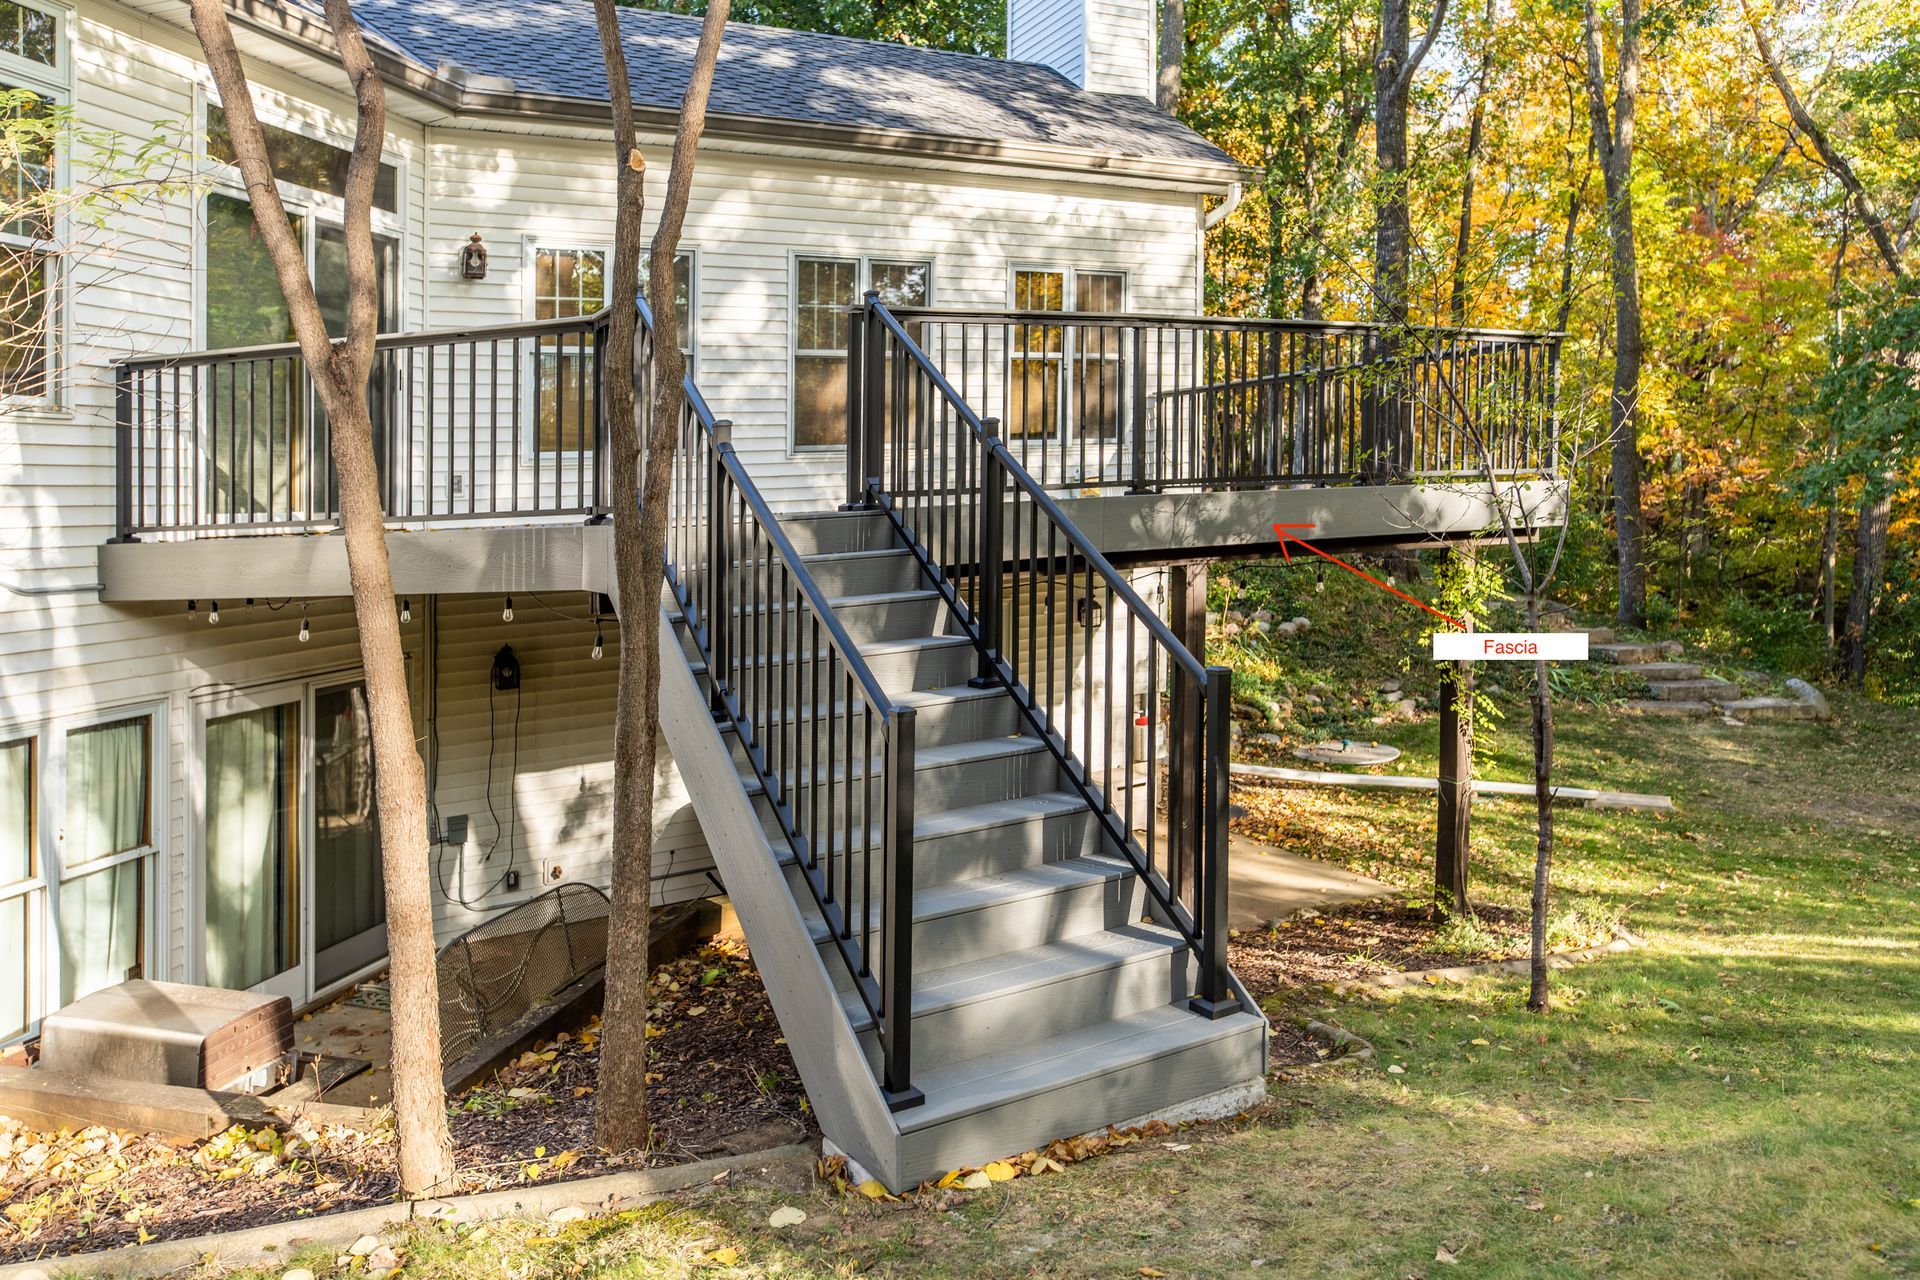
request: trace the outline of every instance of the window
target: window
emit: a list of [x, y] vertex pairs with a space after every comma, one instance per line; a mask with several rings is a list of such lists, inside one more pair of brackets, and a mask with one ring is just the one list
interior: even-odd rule
[[[1081, 438], [1117, 438], [1121, 419], [1121, 363], [1123, 348], [1119, 332], [1095, 324], [1057, 325], [1029, 321], [1015, 326], [1010, 363], [1010, 436], [1064, 440], [1068, 422]], [[1121, 273], [1042, 268], [1015, 268], [1012, 279], [1013, 308], [1017, 311], [1117, 314], [1123, 311], [1125, 278]]]
[[888, 307], [925, 306], [930, 300], [931, 265], [923, 262], [803, 257], [795, 259], [793, 399], [793, 443], [796, 448], [843, 446], [846, 442], [848, 321], [846, 312], [871, 288]]
[[36, 738], [24, 738], [0, 743], [0, 938], [20, 941], [18, 946], [8, 943], [7, 954], [23, 956], [24, 963], [3, 967], [11, 971], [0, 974], [0, 1045], [21, 1037], [30, 1030], [36, 1019], [39, 950], [33, 937], [39, 916], [40, 896], [35, 851]]
[[58, 66], [57, 18], [53, 14], [10, 0], [0, 0], [0, 52], [51, 68]]
[[54, 251], [54, 194], [58, 180], [58, 111], [65, 75], [59, 40], [59, 18], [51, 12], [12, 0], [0, 0], [0, 120], [6, 121], [10, 145], [0, 155], [0, 395], [34, 401], [51, 398], [57, 346], [57, 256]]
[[[573, 452], [589, 448], [594, 434], [594, 374], [591, 348], [584, 335], [565, 334], [542, 337], [535, 389], [535, 447], [541, 452]], [[533, 249], [532, 302], [533, 319], [542, 320], [589, 316], [601, 310], [607, 301], [606, 253], [599, 249], [535, 245]], [[683, 252], [675, 258], [675, 303], [683, 353], [691, 366], [696, 349], [693, 266], [692, 254]], [[641, 287], [645, 291], [649, 263], [644, 254], [640, 265]]]
[[61, 879], [58, 890], [58, 942], [61, 960], [60, 1005], [141, 974], [145, 968], [147, 903], [151, 889], [153, 854], [153, 717], [142, 715], [71, 730], [65, 735], [65, 810], [60, 842]]
[[[277, 181], [325, 195], [345, 199], [351, 151], [262, 121], [261, 128], [267, 147], [270, 167]], [[210, 159], [237, 167], [237, 158], [224, 109], [218, 104], [207, 105], [207, 152]], [[373, 208], [390, 213], [397, 212], [398, 175], [395, 166], [382, 163], [378, 170], [372, 200]]]

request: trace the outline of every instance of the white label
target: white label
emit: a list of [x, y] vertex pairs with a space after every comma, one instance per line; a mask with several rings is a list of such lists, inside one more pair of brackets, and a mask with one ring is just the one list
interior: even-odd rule
[[1517, 633], [1440, 632], [1433, 634], [1433, 655], [1436, 660], [1501, 661], [1583, 661], [1589, 659], [1589, 636], [1582, 632]]

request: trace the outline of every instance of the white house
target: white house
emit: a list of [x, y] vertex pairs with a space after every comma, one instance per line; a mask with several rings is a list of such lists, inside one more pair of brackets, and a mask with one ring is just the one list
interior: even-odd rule
[[[1189, 1046], [1185, 1021], [1128, 1030], [1150, 1045], [1087, 1114], [938, 1071], [981, 1052], [920, 961], [909, 966], [925, 1076], [969, 1104], [930, 1098], [916, 1148], [862, 1097], [821, 1104], [829, 1134], [895, 1181], [971, 1147], [942, 1138], [991, 1093], [999, 1140], [1103, 1122], [1259, 1076], [1258, 1017], [1237, 1012], [1183, 841], [1225, 843], [1193, 779], [1160, 847], [1122, 780], [1169, 751], [1148, 744], [1187, 649], [1198, 651], [1192, 574], [1175, 574], [1177, 639], [1148, 625], [1164, 562], [1271, 543], [1271, 520], [1297, 513], [1360, 545], [1484, 529], [1489, 500], [1414, 482], [1343, 491], [1361, 453], [1363, 330], [1169, 320], [1202, 312], [1204, 223], [1244, 175], [1234, 161], [1151, 104], [1155, 9], [1147, 0], [1009, 0], [1010, 61], [734, 24], [727, 30], [679, 262], [683, 328], [696, 380], [766, 516], [724, 486], [717, 424], [693, 422], [678, 528], [686, 538], [718, 529], [717, 493], [752, 537], [788, 517], [824, 593], [743, 602], [681, 565], [682, 730], [663, 757], [656, 896], [663, 903], [732, 891], [759, 954], [793, 947], [846, 998], [841, 1038], [795, 1049], [817, 1103], [861, 1052], [892, 1106], [918, 1100], [892, 1078], [895, 1019], [873, 976], [901, 966], [852, 941], [883, 914], [877, 897], [758, 897], [715, 775], [798, 849], [813, 811], [767, 807], [785, 774], [675, 765], [716, 731], [777, 754], [800, 735], [749, 706], [750, 672], [802, 672], [804, 657], [772, 651], [734, 670], [734, 719], [687, 711], [728, 672], [703, 613], [838, 614], [875, 674], [889, 744], [906, 705], [919, 707], [921, 826], [937, 816], [935, 767], [976, 768], [988, 753], [955, 737], [968, 673], [996, 661], [976, 618], [991, 584], [1008, 686], [1048, 687], [982, 740], [1052, 745], [1045, 780], [1019, 782], [1002, 805], [1058, 795], [1087, 822], [1045, 858], [1110, 841], [1079, 882], [974, 880], [965, 900], [1132, 886], [1089, 905], [1121, 930], [1144, 909], [1172, 929], [1069, 976], [1141, 971], [1162, 990], [1137, 1011], [1099, 982], [1047, 1017], [1084, 1038], [1199, 990], [1218, 1030]], [[384, 928], [356, 652], [324, 439], [224, 136], [223, 114], [179, 0], [0, 0], [0, 81], [70, 105], [82, 129], [182, 141], [184, 177], [106, 263], [61, 256], [41, 387], [0, 407], [0, 1045], [31, 1034], [48, 1010], [138, 974], [318, 999], [381, 965]], [[390, 93], [384, 174], [375, 201], [387, 321], [375, 386], [396, 585], [430, 794], [442, 937], [560, 882], [605, 883], [614, 677], [604, 464], [593, 408], [612, 190], [604, 80], [590, 7], [579, 0], [359, 0]], [[229, 0], [287, 200], [324, 299], [341, 276], [339, 216], [352, 107], [314, 0]], [[937, 451], [917, 454], [921, 480], [884, 493], [848, 435], [936, 398], [935, 362], [954, 384], [932, 420], [958, 432], [970, 396], [1038, 480], [1010, 509], [1039, 530], [1042, 489], [1076, 513], [1088, 542], [1011, 549], [1012, 586], [960, 572], [925, 522], [883, 523], [882, 510], [979, 511], [983, 467]], [[651, 191], [656, 200], [698, 20], [623, 9]], [[1548, 350], [1519, 335], [1480, 335], [1457, 358], [1502, 361], [1533, 397], [1498, 460], [1503, 479], [1550, 469]], [[1418, 416], [1399, 467], [1423, 476], [1480, 472]], [[1059, 811], [975, 809], [912, 843], [1020, 822], [1057, 834]], [[872, 315], [850, 377], [850, 309], [870, 292], [912, 321], [893, 338]], [[770, 539], [743, 556], [732, 592], [787, 555]], [[964, 906], [905, 900], [917, 936]], [[909, 424], [891, 420], [885, 467], [907, 467]], [[815, 996], [768, 979], [784, 1023]], [[51, 245], [0, 227], [11, 264]], [[973, 948], [981, 964], [1050, 937]], [[58, 155], [56, 174], [84, 172], [87, 155]], [[870, 519], [824, 519], [852, 497]], [[1172, 977], [1137, 963], [1179, 955]]]

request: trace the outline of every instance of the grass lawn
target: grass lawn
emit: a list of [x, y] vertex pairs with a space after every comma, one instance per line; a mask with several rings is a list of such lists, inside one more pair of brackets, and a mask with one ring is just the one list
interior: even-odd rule
[[[1323, 1276], [1835, 1276], [1920, 1274], [1920, 718], [1882, 705], [1843, 700], [1839, 726], [1680, 724], [1572, 708], [1560, 720], [1563, 779], [1674, 795], [1681, 812], [1668, 818], [1560, 809], [1559, 903], [1624, 915], [1650, 946], [1557, 976], [1557, 1009], [1545, 1019], [1524, 1012], [1520, 978], [1313, 1007], [1376, 1044], [1376, 1064], [1276, 1079], [1267, 1111], [1234, 1126], [1197, 1127], [1052, 1173], [937, 1201], [872, 1203], [814, 1185], [717, 1187], [683, 1204], [565, 1226], [489, 1227], [479, 1240], [421, 1237], [404, 1266], [407, 1276]], [[1299, 793], [1298, 847], [1413, 885], [1428, 858], [1431, 802], [1365, 793]], [[1484, 802], [1477, 815], [1477, 884], [1490, 901], [1524, 902], [1532, 829], [1523, 803]], [[1417, 767], [1432, 768], [1434, 729], [1412, 724], [1392, 733]], [[1526, 743], [1508, 731], [1492, 774], [1521, 777]], [[769, 1213], [792, 1204], [809, 1215], [801, 1225], [772, 1229]]]

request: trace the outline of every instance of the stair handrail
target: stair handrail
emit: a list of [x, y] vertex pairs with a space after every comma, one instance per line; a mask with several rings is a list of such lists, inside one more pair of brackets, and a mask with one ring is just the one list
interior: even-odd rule
[[[688, 373], [670, 496], [665, 577], [707, 670], [712, 711], [734, 732], [879, 1038], [883, 1095], [896, 1112], [925, 1100], [911, 1082], [911, 1012], [915, 709], [888, 696], [734, 448], [729, 420], [717, 418]], [[641, 299], [635, 345], [637, 410], [644, 426], [651, 413], [651, 311]], [[874, 791], [878, 789], [881, 814], [876, 837]]]
[[[1198, 659], [1007, 448], [994, 421], [978, 414], [874, 291], [849, 312], [849, 503], [885, 511], [920, 559], [981, 655], [977, 686], [1003, 685], [1141, 878], [1160, 911], [1199, 959], [1193, 1010], [1221, 1018], [1240, 1007], [1227, 967], [1227, 822], [1230, 740], [1230, 671]], [[1091, 674], [1096, 582], [1109, 603], [1127, 614], [1125, 718], [1145, 725], [1144, 780], [1135, 779], [1134, 734], [1127, 733], [1121, 774], [1112, 767], [1113, 690], [1107, 686], [1103, 771], [1073, 754], [1075, 719], [1084, 720], [1083, 748], [1095, 741], [1092, 696], [1072, 707], [1072, 630], [1084, 629]], [[1032, 683], [1041, 674], [1037, 650], [1038, 577], [1044, 572], [1050, 610], [1063, 565], [1066, 573], [1068, 702], [1064, 717], [1041, 704]], [[1165, 867], [1156, 856], [1160, 661], [1166, 665], [1174, 743], [1164, 793], [1168, 814]], [[1017, 631], [1007, 650], [1007, 622], [1019, 623], [1019, 608], [1006, 612], [1006, 570], [1032, 572], [1024, 668]], [[1148, 674], [1142, 714], [1134, 713], [1136, 640], [1144, 640]], [[1134, 836], [1134, 795], [1144, 791], [1145, 842]], [[1057, 687], [1050, 612], [1046, 683]], [[1080, 616], [1071, 608], [1084, 566]], [[1125, 797], [1117, 808], [1111, 796], [1117, 776]], [[1110, 678], [1114, 653], [1109, 629], [1106, 658]]]

